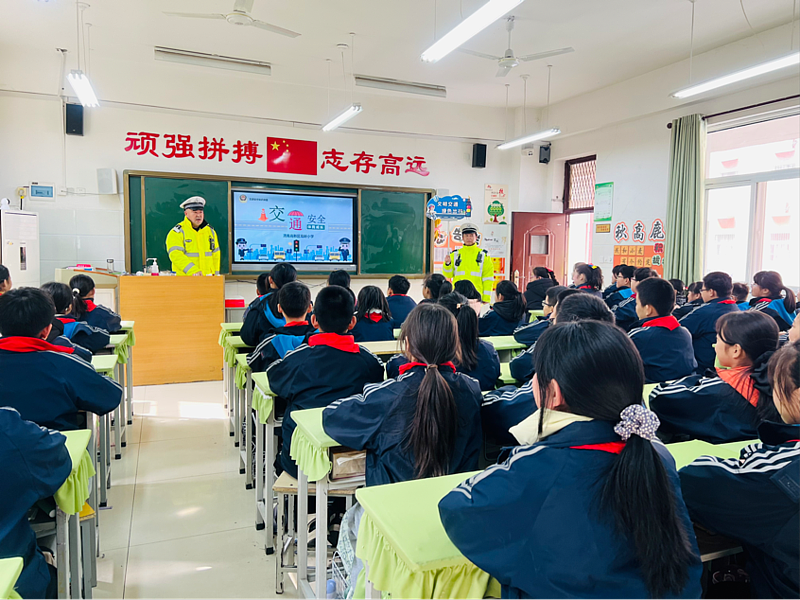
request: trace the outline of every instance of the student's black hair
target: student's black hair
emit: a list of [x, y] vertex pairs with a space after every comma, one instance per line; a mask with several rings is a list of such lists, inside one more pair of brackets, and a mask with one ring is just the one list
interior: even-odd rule
[[540, 266], [533, 269], [533, 276], [540, 278], [548, 278], [552, 280], [556, 286], [558, 284], [554, 271], [546, 267]]
[[768, 366], [768, 375], [770, 384], [773, 389], [773, 397], [779, 396], [784, 412], [788, 414], [792, 423], [800, 423], [800, 374], [800, 340], [787, 344], [775, 353], [770, 360]]
[[467, 298], [455, 291], [440, 298], [438, 303], [446, 308], [455, 316], [457, 321], [461, 355], [460, 364], [466, 371], [473, 371], [476, 367], [478, 362], [477, 353], [479, 341], [479, 326], [477, 313], [469, 304]]
[[612, 269], [612, 274], [615, 278], [620, 272], [620, 269], [625, 266], [628, 266], [625, 264], [621, 264], [619, 265], [615, 265]]
[[268, 293], [270, 289], [268, 279], [271, 273], [265, 272], [258, 275], [256, 282], [257, 292], [258, 296], [262, 296]]
[[269, 275], [278, 290], [279, 290], [286, 284], [297, 280], [297, 272], [294, 266], [288, 263], [279, 263], [273, 267], [269, 273]]
[[407, 446], [414, 453], [416, 479], [448, 475], [458, 427], [458, 409], [451, 389], [439, 370], [444, 363], [458, 361], [460, 353], [456, 319], [445, 307], [432, 303], [422, 303], [413, 309], [404, 322], [401, 329], [400, 340], [409, 359], [429, 365], [416, 393], [416, 407], [408, 435]]
[[41, 332], [52, 323], [55, 313], [55, 307], [49, 295], [40, 289], [31, 287], [22, 287], [11, 290], [0, 296], [0, 334], [4, 337], [18, 336], [38, 338]]
[[52, 281], [44, 284], [40, 288], [51, 297], [57, 314], [69, 314], [73, 303], [73, 295], [70, 289], [66, 284]]
[[584, 320], [591, 320], [607, 322], [613, 324], [615, 323], [615, 318], [613, 313], [603, 300], [592, 294], [578, 292], [578, 294], [571, 294], [565, 297], [559, 302], [556, 318], [556, 323], [561, 323]]
[[563, 300], [572, 295], [577, 294], [582, 294], [586, 292], [575, 288], [567, 288], [557, 293], [557, 298], [556, 305], [560, 304]]
[[284, 315], [291, 318], [298, 318], [306, 316], [311, 300], [311, 294], [309, 288], [304, 284], [296, 281], [285, 284], [278, 293], [278, 303]]
[[457, 281], [454, 285], [454, 291], [460, 294], [470, 300], [482, 300], [482, 296], [477, 290], [471, 281], [465, 279]]
[[732, 279], [727, 273], [721, 272], [710, 272], [703, 278], [702, 283], [706, 290], [711, 290], [715, 291], [720, 299], [725, 299], [730, 297], [732, 292]]
[[339, 269], [331, 272], [328, 277], [328, 285], [335, 285], [339, 286], [350, 289], [351, 279], [350, 275], [346, 270]]
[[321, 332], [342, 334], [346, 334], [354, 313], [354, 303], [352, 293], [346, 288], [330, 284], [319, 291], [314, 304], [314, 313]]
[[437, 301], [440, 297], [453, 291], [453, 285], [441, 274], [435, 273], [427, 276], [423, 283], [423, 287], [427, 288], [432, 296], [432, 300]]
[[74, 298], [72, 306], [72, 313], [79, 321], [87, 311], [86, 297], [95, 289], [95, 284], [93, 280], [90, 276], [83, 274], [77, 274], [70, 279], [69, 284], [72, 294]]
[[685, 286], [682, 280], [676, 278], [674, 279], [668, 279], [669, 282], [672, 286], [676, 294], [682, 294], [685, 290]]
[[565, 286], [558, 285], [554, 285], [547, 289], [545, 295], [545, 300], [547, 304], [553, 307], [557, 304], [558, 298], [560, 293], [569, 289], [572, 289]]
[[10, 274], [8, 268], [3, 265], [0, 265], [0, 283], [7, 281], [10, 277]]
[[635, 267], [627, 265], [619, 265], [618, 270], [616, 274], [628, 279], [632, 279], [635, 271]]
[[357, 308], [356, 315], [358, 322], [372, 310], [380, 310], [383, 320], [391, 321], [391, 314], [386, 297], [381, 289], [376, 286], [369, 285], [363, 287], [359, 292], [357, 299]]
[[686, 289], [687, 293], [691, 293], [697, 295], [701, 293], [703, 285], [703, 281], [699, 281], [689, 284]]
[[675, 290], [669, 282], [660, 278], [654, 277], [650, 277], [639, 283], [638, 283], [636, 292], [637, 298], [643, 306], [648, 305], [653, 307], [659, 316], [665, 316], [670, 315], [675, 306]]
[[797, 308], [796, 298], [794, 292], [789, 288], [784, 286], [781, 275], [777, 272], [773, 271], [762, 271], [754, 274], [754, 282], [763, 288], [770, 290], [771, 294], [770, 299], [779, 299], [783, 297], [784, 308], [791, 314], [794, 313]]
[[592, 290], [600, 291], [603, 286], [603, 276], [601, 268], [595, 265], [584, 263], [578, 263], [575, 268], [576, 273], [586, 276], [586, 283], [582, 285], [588, 285]]
[[636, 268], [633, 274], [633, 279], [638, 282], [641, 282], [649, 278], [658, 276], [657, 272], [652, 269], [648, 267], [639, 267], [641, 268]]
[[410, 284], [409, 280], [405, 277], [401, 275], [395, 275], [390, 278], [388, 283], [388, 287], [392, 292], [393, 294], [406, 295], [410, 288]]
[[732, 284], [732, 295], [734, 299], [737, 303], [741, 303], [746, 301], [750, 291], [749, 287], [746, 283], [737, 282]]
[[511, 316], [513, 321], [520, 321], [527, 312], [527, 303], [523, 294], [519, 291], [514, 283], [508, 280], [502, 280], [497, 285], [495, 292], [503, 297], [504, 301], [511, 302], [514, 309], [515, 309]]
[[[680, 594], [688, 581], [690, 565], [697, 560], [687, 531], [677, 509], [678, 497], [663, 463], [652, 442], [634, 434], [627, 441], [605, 476], [599, 480], [598, 513], [613, 524], [619, 536], [630, 541], [650, 597], [655, 598]], [[550, 385], [554, 380], [559, 384], [568, 412], [615, 424], [620, 421], [620, 412], [632, 405], [641, 405], [644, 379], [642, 360], [633, 343], [622, 330], [610, 324], [594, 321], [580, 321], [552, 326], [538, 340], [534, 353], [535, 370], [543, 409], [547, 408], [551, 400]]]

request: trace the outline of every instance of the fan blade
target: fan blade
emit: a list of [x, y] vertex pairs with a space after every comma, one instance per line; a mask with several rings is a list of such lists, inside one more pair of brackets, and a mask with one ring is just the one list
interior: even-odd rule
[[496, 77], [506, 77], [511, 70], [511, 67], [500, 67], [496, 74]]
[[252, 25], [253, 26], [263, 30], [293, 38], [300, 36], [302, 34], [283, 28], [261, 21], [257, 20], [253, 20]]
[[542, 59], [573, 52], [575, 50], [571, 47], [547, 51], [539, 53], [532, 54], [522, 57], [518, 57], [518, 60], [526, 62], [531, 61]]
[[165, 15], [172, 16], [190, 18], [217, 19], [225, 20], [225, 15], [221, 14], [199, 13], [184, 13], [168, 12], [164, 12]]
[[235, 0], [233, 11], [239, 11], [247, 13], [251, 12], [253, 8], [254, 0]]
[[490, 60], [497, 61], [501, 59], [502, 57], [491, 55], [469, 50], [461, 48], [458, 48], [458, 51], [474, 56]]

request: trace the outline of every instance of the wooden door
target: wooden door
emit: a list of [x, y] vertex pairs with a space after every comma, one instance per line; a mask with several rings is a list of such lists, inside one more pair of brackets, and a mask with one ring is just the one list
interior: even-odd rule
[[532, 279], [533, 267], [544, 266], [553, 270], [560, 284], [565, 284], [566, 279], [567, 215], [558, 213], [512, 212], [512, 251], [511, 280], [515, 280], [515, 273], [519, 273], [518, 286], [521, 292]]

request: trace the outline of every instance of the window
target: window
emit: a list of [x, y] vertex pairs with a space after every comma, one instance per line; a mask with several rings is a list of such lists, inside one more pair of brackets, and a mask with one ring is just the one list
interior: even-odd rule
[[586, 210], [594, 210], [594, 194], [596, 178], [596, 155], [565, 161], [565, 170], [564, 207], [565, 211]]

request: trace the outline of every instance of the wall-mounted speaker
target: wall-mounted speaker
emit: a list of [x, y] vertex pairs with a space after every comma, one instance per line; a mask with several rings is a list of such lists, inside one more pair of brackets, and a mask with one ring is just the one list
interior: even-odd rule
[[84, 107], [80, 104], [68, 104], [65, 105], [66, 119], [66, 134], [83, 136], [84, 122]]
[[548, 164], [550, 161], [551, 149], [550, 145], [544, 145], [539, 147], [539, 163], [544, 164]]
[[485, 168], [486, 164], [486, 152], [487, 146], [484, 144], [477, 143], [473, 145], [472, 164], [472, 168]]

